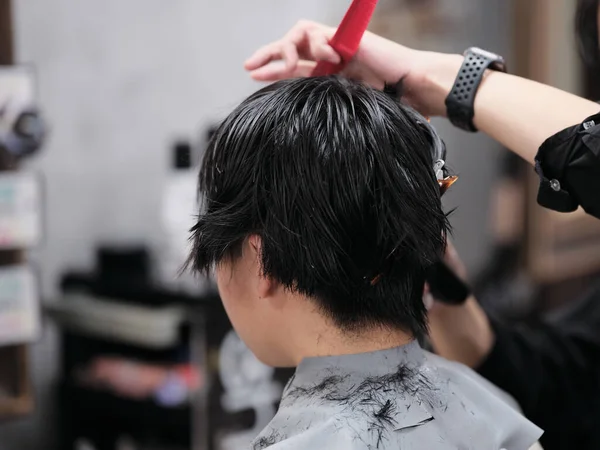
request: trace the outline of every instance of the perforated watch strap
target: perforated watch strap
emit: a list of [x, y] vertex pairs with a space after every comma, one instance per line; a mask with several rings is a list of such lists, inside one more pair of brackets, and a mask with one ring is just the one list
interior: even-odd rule
[[461, 129], [472, 132], [478, 131], [473, 122], [475, 97], [487, 69], [495, 70], [505, 72], [506, 68], [505, 63], [503, 58], [495, 54], [476, 48], [471, 48], [465, 51], [464, 57], [464, 61], [455, 81], [454, 85], [445, 102], [447, 109], [447, 115], [452, 124]]

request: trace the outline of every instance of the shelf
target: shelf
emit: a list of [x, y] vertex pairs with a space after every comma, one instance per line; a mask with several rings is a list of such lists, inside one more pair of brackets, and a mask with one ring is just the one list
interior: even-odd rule
[[115, 439], [122, 435], [128, 435], [139, 441], [147, 439], [181, 446], [190, 447], [192, 438], [191, 434], [193, 413], [190, 405], [171, 408], [163, 407], [150, 400], [135, 400], [119, 397], [109, 392], [85, 388], [72, 382], [63, 382], [60, 387], [63, 428], [66, 433], [62, 437], [72, 441], [80, 437], [94, 439], [97, 433], [108, 434], [114, 434]]

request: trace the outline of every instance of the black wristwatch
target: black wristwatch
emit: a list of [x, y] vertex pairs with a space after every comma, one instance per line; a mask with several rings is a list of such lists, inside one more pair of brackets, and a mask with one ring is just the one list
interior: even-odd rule
[[486, 70], [490, 69], [497, 71], [506, 72], [506, 65], [504, 59], [500, 56], [478, 48], [473, 47], [468, 49], [464, 53], [464, 61], [456, 79], [453, 87], [445, 101], [447, 109], [447, 116], [453, 125], [466, 131], [473, 132], [478, 131], [473, 122], [474, 114], [474, 103], [476, 94], [482, 81]]

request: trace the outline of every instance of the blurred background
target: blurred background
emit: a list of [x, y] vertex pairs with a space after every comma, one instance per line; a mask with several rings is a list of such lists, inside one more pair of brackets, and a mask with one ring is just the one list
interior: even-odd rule
[[[105, 449], [240, 449], [269, 420], [289, 372], [269, 370], [254, 359], [231, 331], [213, 286], [208, 280], [175, 275], [185, 259], [185, 230], [189, 228], [195, 192], [195, 169], [213, 127], [241, 100], [259, 87], [244, 72], [242, 62], [258, 47], [282, 35], [301, 17], [336, 25], [350, 0], [223, 0], [212, 2], [193, 0], [0, 0], [0, 171], [0, 450]], [[534, 172], [483, 135], [467, 135], [440, 121], [436, 123], [449, 148], [449, 165], [461, 178], [444, 200], [452, 213], [455, 245], [466, 263], [480, 300], [489, 309], [514, 321], [555, 310], [586, 288], [600, 271], [600, 229], [581, 215], [557, 216], [536, 206]], [[579, 63], [572, 30], [574, 0], [381, 0], [371, 30], [418, 48], [460, 53], [472, 44], [507, 56], [510, 71], [594, 97], [585, 80], [593, 78]]]

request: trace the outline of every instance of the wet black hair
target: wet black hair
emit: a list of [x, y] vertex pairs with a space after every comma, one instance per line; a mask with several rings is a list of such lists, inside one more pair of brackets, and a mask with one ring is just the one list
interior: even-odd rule
[[600, 0], [578, 0], [576, 14], [576, 31], [580, 52], [586, 63], [591, 67], [597, 68], [600, 67], [600, 50], [599, 41], [598, 18], [598, 10], [600, 6]]
[[444, 154], [443, 144], [436, 133], [422, 116], [383, 93], [360, 83], [337, 77], [320, 77], [279, 81], [253, 94], [231, 113], [217, 129], [204, 156], [199, 178], [199, 193], [203, 199], [197, 223], [192, 230], [192, 250], [188, 263], [196, 271], [207, 272], [216, 264], [239, 257], [245, 238], [254, 234], [262, 238], [261, 263], [263, 273], [289, 289], [310, 297], [341, 329], [355, 332], [370, 326], [394, 327], [421, 337], [426, 331], [426, 311], [421, 300], [426, 268], [443, 254], [449, 224], [441, 204], [439, 189], [433, 169], [434, 161]]

